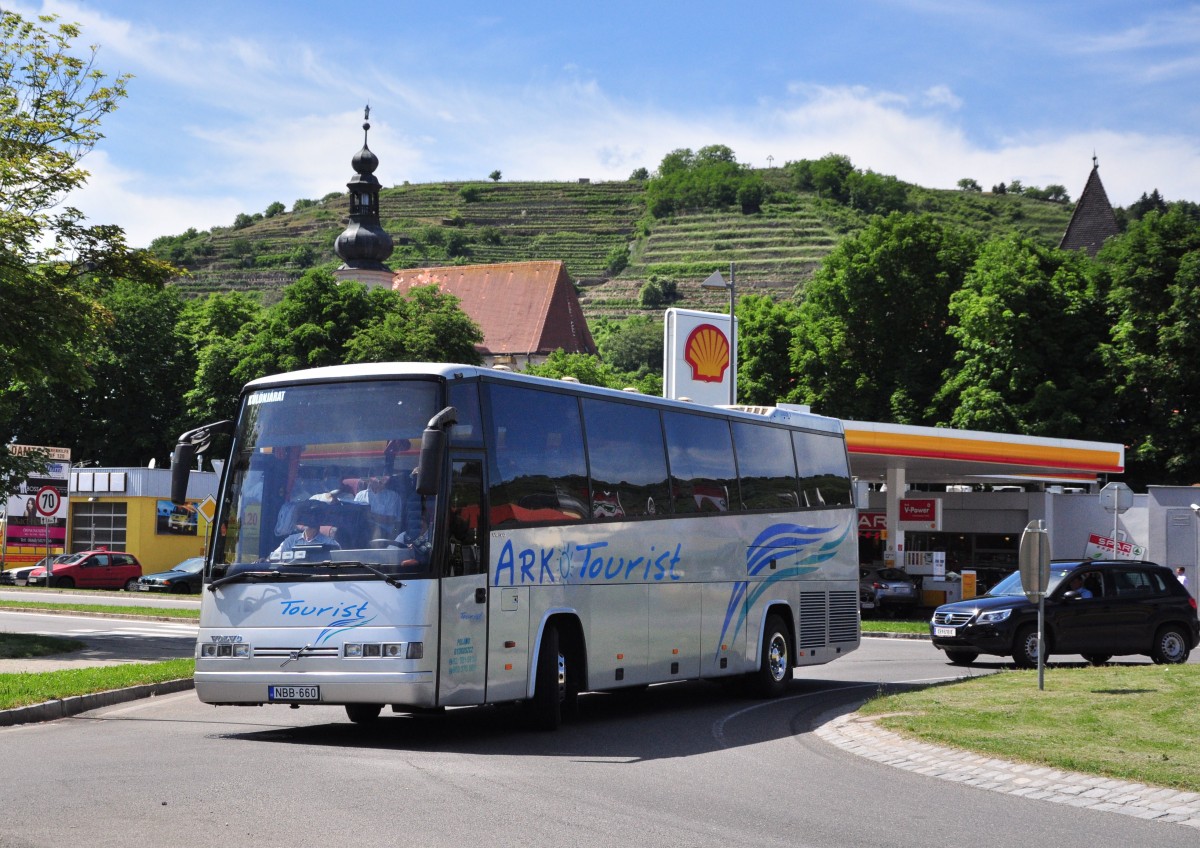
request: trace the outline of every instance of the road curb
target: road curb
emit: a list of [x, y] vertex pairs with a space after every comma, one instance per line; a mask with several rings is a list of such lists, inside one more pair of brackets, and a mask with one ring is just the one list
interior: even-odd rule
[[91, 710], [139, 699], [194, 689], [194, 679], [187, 678], [102, 692], [57, 699], [33, 705], [0, 711], [0, 726], [7, 726], [56, 720]]

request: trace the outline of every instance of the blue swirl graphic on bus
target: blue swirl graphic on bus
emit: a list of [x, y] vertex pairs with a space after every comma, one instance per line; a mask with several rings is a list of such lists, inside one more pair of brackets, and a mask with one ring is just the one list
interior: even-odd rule
[[781, 580], [797, 577], [817, 570], [821, 564], [835, 557], [851, 531], [851, 523], [847, 522], [844, 526], [816, 527], [786, 523], [773, 524], [759, 534], [747, 548], [746, 561], [747, 577], [753, 577], [769, 566], [774, 570], [762, 582], [740, 581], [734, 584], [727, 607], [723, 627], [716, 648], [718, 657], [723, 645], [727, 644], [726, 635], [733, 628], [728, 641], [735, 640], [745, 625], [749, 611], [763, 594]]
[[281, 601], [282, 609], [281, 614], [285, 616], [294, 616], [304, 618], [316, 618], [333, 616], [334, 620], [326, 624], [318, 635], [313, 644], [321, 644], [327, 641], [334, 635], [363, 626], [374, 620], [374, 615], [368, 617], [366, 613], [368, 602], [349, 605], [326, 605], [322, 606], [308, 605], [303, 599]]

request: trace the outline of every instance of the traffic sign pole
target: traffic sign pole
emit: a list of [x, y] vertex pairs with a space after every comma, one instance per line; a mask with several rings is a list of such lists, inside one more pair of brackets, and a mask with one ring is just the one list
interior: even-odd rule
[[1019, 548], [1019, 568], [1023, 590], [1027, 598], [1038, 603], [1037, 647], [1038, 653], [1038, 690], [1044, 690], [1044, 660], [1045, 656], [1044, 617], [1045, 595], [1049, 584], [1050, 546], [1049, 536], [1042, 519], [1029, 521], [1022, 535]]

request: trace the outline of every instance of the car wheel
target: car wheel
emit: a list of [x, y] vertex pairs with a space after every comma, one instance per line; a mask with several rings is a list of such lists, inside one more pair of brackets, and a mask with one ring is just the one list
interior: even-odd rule
[[1085, 660], [1092, 665], [1099, 666], [1106, 664], [1111, 658], [1111, 654], [1088, 654], [1086, 653], [1082, 655]]
[[178, 594], [191, 594], [192, 590], [191, 586], [185, 582], [175, 584], [172, 588], [172, 592]]
[[975, 661], [979, 656], [978, 652], [969, 650], [953, 649], [947, 649], [945, 652], [949, 662], [956, 665], [969, 665]]
[[759, 669], [751, 675], [751, 689], [756, 696], [764, 698], [776, 697], [783, 693], [793, 677], [793, 665], [790, 654], [787, 629], [780, 615], [772, 613], [766, 619], [761, 648]]
[[123, 590], [128, 592], [132, 592], [137, 591], [138, 584], [139, 582], [138, 578], [129, 578], [124, 585]]
[[75, 584], [73, 579], [69, 577], [64, 577], [55, 579], [54, 584], [55, 588], [66, 589], [74, 588]]
[[1151, 654], [1153, 661], [1159, 664], [1178, 664], [1186, 662], [1190, 655], [1190, 647], [1188, 639], [1183, 630], [1175, 625], [1168, 625], [1161, 628], [1156, 635]]
[[567, 692], [567, 672], [566, 659], [560, 650], [560, 640], [557, 628], [551, 624], [546, 627], [539, 652], [535, 674], [534, 696], [529, 703], [530, 721], [535, 730], [557, 730], [562, 723], [563, 705]]
[[1036, 625], [1026, 624], [1018, 630], [1014, 641], [1013, 658], [1016, 665], [1021, 668], [1036, 668], [1038, 664], [1038, 657], [1039, 643]]
[[369, 724], [375, 722], [378, 718], [382, 709], [382, 704], [346, 704], [345, 709], [348, 717], [350, 721], [356, 724]]

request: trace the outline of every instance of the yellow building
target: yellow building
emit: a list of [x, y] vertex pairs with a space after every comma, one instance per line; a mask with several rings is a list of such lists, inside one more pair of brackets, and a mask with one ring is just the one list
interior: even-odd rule
[[204, 555], [210, 525], [199, 509], [207, 498], [215, 497], [219, 475], [214, 472], [193, 472], [190, 477], [186, 506], [177, 507], [170, 502], [170, 470], [145, 468], [95, 468], [71, 470], [69, 493], [68, 552], [76, 552], [100, 547], [132, 553], [139, 559], [146, 574], [167, 570], [185, 558]]

